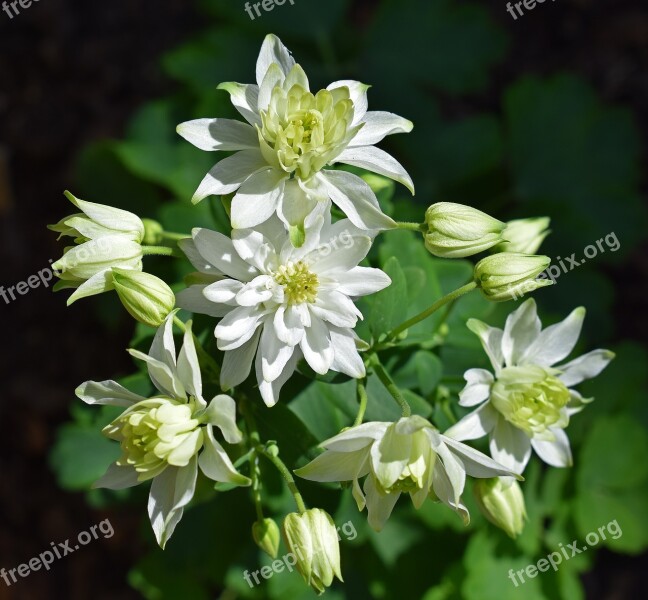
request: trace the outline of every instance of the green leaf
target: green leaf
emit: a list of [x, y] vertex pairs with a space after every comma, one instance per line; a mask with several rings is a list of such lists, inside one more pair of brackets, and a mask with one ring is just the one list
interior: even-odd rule
[[406, 320], [408, 301], [407, 281], [397, 257], [392, 257], [384, 263], [383, 270], [392, 279], [392, 284], [374, 296], [371, 311], [368, 319], [372, 333], [377, 339], [380, 335], [388, 332], [401, 323]]

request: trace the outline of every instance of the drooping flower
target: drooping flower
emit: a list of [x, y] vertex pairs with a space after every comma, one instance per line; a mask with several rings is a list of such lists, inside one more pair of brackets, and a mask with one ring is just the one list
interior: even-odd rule
[[216, 396], [208, 405], [202, 397], [202, 379], [189, 322], [183, 345], [177, 357], [172, 329], [172, 315], [156, 333], [148, 355], [130, 349], [133, 356], [146, 362], [151, 380], [161, 394], [152, 398], [145, 398], [130, 391], [114, 381], [96, 382], [85, 382], [76, 391], [77, 396], [88, 404], [109, 405], [127, 408], [124, 413], [104, 428], [104, 435], [121, 443], [122, 455], [93, 486], [120, 490], [152, 479], [148, 508], [151, 523], [159, 545], [164, 547], [182, 517], [184, 508], [193, 497], [199, 467], [206, 476], [215, 481], [245, 486], [250, 484], [250, 480], [236, 471], [229, 457], [215, 436], [214, 429], [218, 429], [228, 443], [237, 444], [243, 439], [236, 423], [236, 411], [234, 399], [225, 395]]
[[427, 230], [424, 235], [426, 248], [434, 255], [445, 258], [459, 258], [466, 257], [479, 253], [492, 247], [502, 241], [502, 232], [505, 228], [505, 224], [483, 212], [471, 207], [459, 204], [446, 202], [439, 202], [429, 207], [426, 212], [425, 219]]
[[[461, 499], [467, 474], [476, 478], [517, 475], [483, 454], [457, 441], [448, 435], [443, 435], [427, 420], [419, 416], [403, 417], [397, 423], [371, 422], [350, 429], [322, 443], [326, 451], [307, 465], [294, 472], [301, 477], [318, 482], [353, 482], [353, 495], [360, 511], [367, 507], [369, 525], [379, 532], [389, 517], [401, 493], [409, 493], [415, 508], [419, 509], [427, 497], [443, 502], [462, 516], [465, 523], [469, 523], [469, 514]], [[362, 490], [358, 480], [367, 475]]]
[[256, 69], [257, 84], [222, 83], [219, 87], [229, 92], [232, 102], [247, 122], [218, 118], [189, 121], [178, 126], [178, 133], [198, 148], [209, 151], [236, 151], [234, 155], [220, 161], [204, 178], [193, 198], [195, 203], [210, 195], [224, 195], [237, 192], [232, 201], [231, 215], [233, 228], [251, 228], [263, 222], [276, 212], [287, 227], [304, 228], [305, 221], [326, 210], [334, 202], [358, 228], [383, 229], [394, 227], [395, 223], [382, 213], [374, 193], [362, 179], [348, 172], [326, 169], [335, 163], [351, 165], [381, 174], [402, 183], [414, 194], [412, 179], [393, 157], [374, 146], [387, 135], [412, 131], [412, 122], [391, 113], [367, 110], [367, 86], [357, 81], [338, 81], [313, 95], [307, 76], [278, 38], [268, 34], [261, 48]]
[[614, 353], [601, 349], [592, 351], [567, 363], [561, 363], [573, 351], [581, 331], [585, 313], [584, 307], [576, 308], [565, 320], [543, 330], [533, 299], [529, 299], [508, 316], [504, 330], [492, 327], [475, 319], [470, 319], [467, 325], [480, 339], [493, 367], [495, 375], [484, 369], [469, 369], [464, 376], [467, 384], [460, 394], [460, 405], [466, 407], [480, 406], [448, 430], [447, 434], [459, 440], [470, 440], [489, 435], [491, 455], [495, 460], [517, 472], [523, 472], [533, 449], [544, 462], [557, 467], [571, 466], [572, 458], [569, 441], [565, 431], [571, 416], [581, 411], [593, 398], [585, 399], [571, 387], [600, 373], [614, 357]]
[[70, 288], [77, 289], [68, 300], [68, 305], [72, 304], [75, 300], [114, 289], [111, 267], [141, 271], [143, 253], [141, 244], [144, 234], [144, 225], [139, 217], [127, 211], [78, 199], [66, 190], [65, 195], [81, 212], [65, 218], [58, 223], [47, 227], [63, 236], [73, 237], [76, 245], [65, 249], [64, 255], [51, 266], [60, 280], [53, 289], [57, 290]]
[[291, 513], [287, 515], [283, 523], [283, 536], [287, 547], [296, 559], [296, 566], [307, 584], [311, 586], [318, 594], [322, 594], [332, 583], [335, 576], [342, 582], [340, 562], [339, 537], [334, 522], [328, 513], [321, 509], [316, 508], [300, 513]]
[[223, 389], [230, 389], [247, 379], [256, 353], [256, 373], [262, 397], [269, 407], [276, 403], [282, 386], [294, 372], [301, 357], [320, 375], [334, 370], [355, 378], [364, 377], [365, 367], [356, 347], [361, 343], [352, 330], [362, 315], [353, 302], [355, 298], [376, 292], [390, 285], [390, 278], [378, 269], [357, 266], [366, 256], [372, 244], [372, 239], [345, 219], [332, 224], [329, 217], [319, 216], [307, 232], [304, 244], [299, 249], [293, 246], [281, 222], [275, 217], [254, 229], [234, 230], [232, 239], [213, 231], [199, 229], [193, 230], [193, 240], [181, 241], [180, 246], [205, 276], [213, 280], [222, 275], [219, 281], [192, 286], [178, 294], [178, 305], [192, 312], [222, 318], [215, 330], [219, 349], [226, 352], [220, 378]]

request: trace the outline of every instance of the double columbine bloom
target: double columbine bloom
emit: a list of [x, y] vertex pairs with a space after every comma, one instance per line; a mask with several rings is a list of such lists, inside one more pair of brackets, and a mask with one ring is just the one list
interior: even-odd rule
[[143, 253], [141, 244], [145, 230], [144, 225], [139, 217], [127, 211], [78, 199], [66, 191], [65, 196], [82, 212], [65, 218], [48, 228], [64, 236], [73, 237], [76, 245], [65, 249], [64, 256], [52, 265], [60, 280], [55, 286], [55, 290], [70, 288], [76, 289], [68, 301], [68, 305], [79, 299], [114, 289], [111, 268], [115, 267], [137, 271], [141, 271]]
[[145, 399], [113, 381], [83, 383], [77, 390], [77, 396], [86, 403], [124, 407], [125, 412], [104, 429], [104, 435], [121, 443], [122, 456], [94, 486], [120, 490], [153, 479], [148, 506], [151, 523], [159, 545], [164, 547], [182, 516], [184, 508], [193, 497], [199, 468], [209, 478], [215, 481], [244, 486], [249, 485], [251, 480], [237, 472], [221, 444], [216, 440], [214, 429], [218, 430], [229, 444], [241, 443], [242, 435], [236, 424], [235, 402], [230, 396], [217, 395], [208, 405], [202, 397], [202, 381], [190, 324], [184, 337], [184, 343], [177, 357], [172, 329], [172, 315], [158, 330], [148, 355], [134, 350], [129, 350], [133, 356], [146, 362], [151, 380], [161, 395]]
[[460, 405], [466, 407], [480, 406], [448, 430], [447, 435], [460, 440], [470, 440], [489, 435], [491, 457], [516, 472], [522, 473], [527, 464], [533, 449], [545, 463], [558, 467], [572, 466], [572, 457], [568, 438], [564, 430], [572, 415], [581, 411], [593, 398], [586, 399], [570, 387], [599, 374], [615, 356], [611, 351], [598, 349], [566, 363], [561, 363], [573, 350], [580, 334], [585, 314], [585, 308], [577, 308], [563, 321], [542, 330], [534, 299], [529, 299], [508, 317], [504, 329], [493, 328], [475, 319], [468, 320], [468, 326], [480, 339], [494, 370], [494, 375], [485, 369], [470, 369], [464, 374], [467, 384], [460, 394]]
[[[348, 172], [325, 169], [335, 163], [343, 163], [375, 172], [400, 182], [414, 193], [412, 180], [403, 167], [388, 154], [373, 146], [388, 135], [412, 131], [412, 122], [390, 113], [367, 111], [367, 86], [357, 81], [338, 81], [313, 95], [306, 75], [277, 36], [268, 35], [261, 48], [256, 69], [257, 84], [222, 83], [219, 87], [229, 92], [232, 102], [247, 122], [225, 119], [200, 119], [178, 125], [178, 133], [202, 150], [236, 151], [234, 155], [220, 161], [204, 178], [193, 198], [195, 203], [210, 195], [225, 195], [236, 192], [231, 205], [232, 227], [251, 228], [264, 222], [276, 213], [286, 226], [300, 233], [312, 218], [329, 210], [332, 200], [357, 227], [365, 229], [388, 229], [396, 224], [382, 213], [374, 193], [362, 179]], [[300, 239], [297, 232], [292, 239]]]
[[370, 250], [372, 239], [345, 219], [332, 224], [329, 217], [319, 216], [307, 231], [304, 244], [298, 248], [293, 246], [280, 221], [275, 217], [254, 229], [233, 230], [232, 240], [216, 232], [203, 229], [194, 230], [193, 239], [181, 242], [181, 246], [203, 277], [218, 281], [193, 285], [178, 295], [178, 305], [190, 311], [223, 318], [214, 329], [219, 349], [226, 352], [220, 379], [224, 390], [242, 383], [247, 378], [256, 353], [255, 370], [261, 394], [268, 407], [276, 403], [282, 386], [294, 372], [298, 361], [303, 357], [316, 373], [325, 374], [331, 369], [356, 378], [365, 376], [365, 366], [358, 352], [360, 342], [353, 330], [361, 314], [352, 299], [379, 291], [390, 284], [390, 278], [379, 269], [358, 266]]
[[[419, 509], [427, 497], [443, 502], [458, 513], [467, 525], [470, 514], [461, 499], [467, 475], [478, 477], [515, 476], [516, 472], [508, 469], [486, 456], [446, 435], [442, 435], [426, 420], [419, 416], [403, 417], [396, 423], [370, 422], [348, 430], [322, 443], [326, 451], [306, 466], [295, 471], [301, 477], [318, 482], [353, 482], [353, 495], [360, 511], [367, 507], [369, 525], [379, 532], [389, 517], [401, 493], [409, 493], [414, 506]], [[364, 487], [360, 488], [359, 479], [366, 476]]]

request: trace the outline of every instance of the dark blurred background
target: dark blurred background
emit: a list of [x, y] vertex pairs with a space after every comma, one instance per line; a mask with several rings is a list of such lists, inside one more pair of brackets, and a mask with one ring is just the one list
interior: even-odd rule
[[[78, 0], [41, 0], [11, 19], [0, 11], [0, 284], [9, 287], [48, 266], [62, 251], [47, 226], [71, 211], [61, 191], [75, 188], [79, 153], [88, 143], [123, 137], [132, 114], [146, 102], [174, 92], [177, 85], [161, 68], [160, 57], [219, 19], [188, 0], [85, 2]], [[65, 308], [65, 297], [40, 287], [8, 304], [0, 299], [2, 338], [0, 428], [0, 565], [10, 569], [47, 549], [50, 542], [64, 540], [109, 516], [116, 534], [54, 564], [51, 573], [37, 572], [8, 588], [0, 580], [0, 599], [125, 599], [141, 597], [126, 583], [127, 571], [143, 552], [138, 541], [140, 510], [90, 509], [81, 494], [60, 491], [47, 459], [58, 426], [68, 419], [75, 386], [86, 379], [128, 374], [133, 366], [125, 351], [133, 329], [128, 319], [98, 320], [92, 301]], [[540, 5], [516, 21], [506, 12], [504, 0], [481, 0], [495, 23], [505, 32], [511, 46], [492, 69], [490, 83], [466, 97], [435, 88], [436, 106], [430, 109], [450, 120], [481, 112], [499, 111], [505, 86], [525, 75], [543, 76], [568, 71], [590, 85], [605, 104], [630, 108], [635, 118], [633, 126], [645, 143], [648, 122], [648, 7], [644, 2], [624, 0], [560, 0]], [[601, 267], [616, 289], [615, 301], [603, 308], [611, 318], [606, 339], [647, 341], [648, 321], [645, 308], [648, 274], [645, 240], [634, 240], [632, 249], [623, 259]], [[630, 599], [645, 589], [646, 557], [624, 558], [603, 551], [585, 582], [589, 598]], [[378, 2], [355, 0], [344, 10], [345, 25], [337, 36], [349, 48], [372, 22]], [[411, 33], [404, 26], [400, 35], [417, 37], [421, 54], [410, 58], [420, 70], [454, 57], [434, 56], [435, 44], [428, 46], [424, 28], [413, 24]], [[479, 40], [468, 35], [454, 44], [467, 56], [480, 51]], [[263, 36], [250, 36], [253, 55]], [[553, 131], [555, 147], [561, 148], [561, 130]], [[648, 222], [637, 223], [632, 209], [633, 226], [645, 229]], [[385, 40], [383, 52], [389, 58], [391, 41]], [[438, 194], [433, 185], [422, 185], [422, 190]], [[580, 242], [576, 241], [566, 249], [581, 250]], [[382, 86], [389, 84], [389, 72], [384, 72]], [[609, 148], [611, 157], [624, 148]], [[341, 74], [372, 79], [355, 72]], [[645, 202], [645, 177], [640, 188]], [[624, 207], [618, 203], [611, 208], [623, 212]]]

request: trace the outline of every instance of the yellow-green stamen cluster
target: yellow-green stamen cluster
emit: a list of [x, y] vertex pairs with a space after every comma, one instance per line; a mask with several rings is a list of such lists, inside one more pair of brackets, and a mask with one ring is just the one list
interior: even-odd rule
[[555, 376], [555, 371], [535, 366], [510, 367], [503, 370], [492, 388], [491, 399], [494, 407], [513, 425], [523, 430], [531, 437], [554, 437], [547, 433], [547, 428], [554, 426], [565, 428], [568, 423], [568, 417], [562, 409], [566, 406], [570, 399], [569, 389]]
[[307, 265], [301, 261], [294, 263], [290, 262], [280, 267], [275, 274], [275, 281], [279, 284], [283, 286], [285, 298], [289, 304], [313, 303], [316, 300], [319, 283], [317, 276], [309, 270]]
[[200, 420], [193, 417], [195, 402], [184, 403], [166, 398], [153, 398], [137, 403], [104, 429], [105, 436], [120, 441], [123, 455], [116, 463], [120, 466], [131, 466], [139, 473], [138, 480], [143, 481], [156, 477], [169, 465], [180, 467], [186, 466], [194, 455], [203, 447], [203, 433]]

